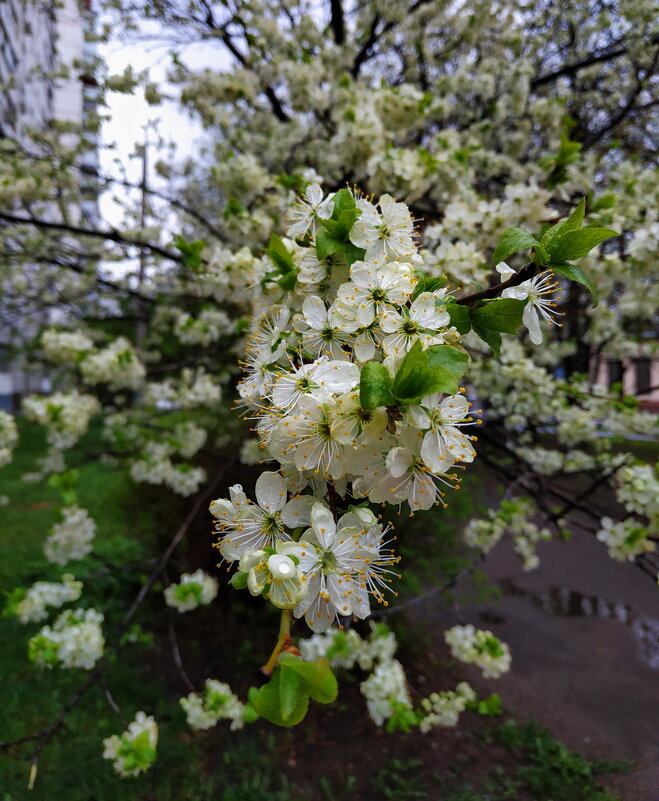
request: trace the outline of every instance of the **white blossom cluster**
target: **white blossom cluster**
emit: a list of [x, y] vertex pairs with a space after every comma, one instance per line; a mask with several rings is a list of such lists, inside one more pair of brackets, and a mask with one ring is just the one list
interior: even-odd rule
[[444, 637], [451, 650], [452, 655], [463, 662], [476, 664], [482, 671], [485, 678], [497, 678], [510, 670], [511, 662], [511, 655], [508, 645], [500, 640], [489, 631], [477, 629], [471, 624], [465, 625], [456, 625], [444, 633]]
[[82, 582], [76, 580], [72, 574], [63, 574], [61, 583], [53, 582], [38, 581], [29, 588], [20, 602], [15, 606], [13, 611], [20, 622], [24, 624], [30, 622], [40, 622], [48, 617], [47, 607], [59, 608], [67, 603], [78, 600], [81, 594], [83, 586]]
[[397, 704], [403, 707], [412, 708], [412, 703], [407, 686], [404, 670], [400, 662], [393, 658], [378, 664], [368, 678], [360, 684], [360, 690], [366, 699], [369, 714], [376, 725], [381, 726], [394, 715]]
[[14, 418], [11, 414], [0, 409], [0, 468], [9, 463], [12, 458], [12, 450], [18, 439], [18, 433]]
[[23, 412], [29, 420], [41, 424], [46, 428], [48, 441], [55, 449], [66, 449], [72, 447], [87, 430], [91, 418], [100, 411], [101, 407], [97, 398], [89, 394], [80, 394], [76, 391], [66, 392], [56, 392], [47, 397], [29, 396], [23, 400]]
[[227, 313], [222, 310], [210, 307], [202, 310], [198, 316], [194, 317], [185, 312], [179, 312], [174, 330], [181, 342], [187, 345], [196, 345], [207, 346], [219, 340], [222, 336], [232, 333], [236, 324], [231, 320]]
[[437, 693], [431, 693], [429, 697], [422, 699], [421, 704], [424, 714], [419, 726], [421, 732], [426, 733], [434, 726], [450, 727], [457, 725], [460, 715], [466, 708], [469, 703], [476, 700], [476, 694], [467, 682], [460, 682], [454, 691], [444, 691]]
[[357, 664], [361, 670], [370, 671], [377, 663], [389, 661], [393, 658], [397, 645], [394, 634], [385, 626], [375, 624], [370, 621], [371, 633], [368, 639], [363, 639], [353, 627], [344, 631], [331, 628], [322, 633], [300, 641], [298, 647], [303, 658], [307, 661], [315, 661], [326, 657], [332, 667], [351, 669]]
[[655, 544], [650, 538], [648, 527], [643, 525], [636, 518], [628, 518], [617, 523], [609, 517], [603, 517], [600, 521], [601, 528], [596, 535], [597, 539], [606, 545], [609, 555], [617, 561], [632, 561], [638, 556], [644, 553], [655, 551]]
[[62, 520], [53, 526], [44, 544], [44, 553], [48, 561], [58, 564], [63, 565], [70, 561], [82, 559], [92, 551], [92, 544], [96, 531], [96, 524], [87, 511], [75, 504], [61, 508]]
[[[164, 484], [178, 494], [186, 497], [195, 493], [206, 478], [206, 471], [200, 467], [196, 467], [185, 462], [179, 463], [173, 463], [170, 457], [175, 451], [177, 446], [176, 442], [151, 441], [146, 443], [139, 458], [130, 464], [130, 474], [134, 481], [156, 485]], [[184, 442], [179, 447], [188, 453], [200, 442], [200, 438], [197, 434], [194, 427], [189, 449]]]
[[41, 336], [40, 343], [46, 358], [51, 362], [58, 364], [75, 364], [82, 360], [87, 354], [92, 352], [94, 348], [94, 343], [89, 337], [80, 331], [65, 331], [54, 329], [45, 329]]
[[108, 345], [86, 356], [80, 363], [80, 369], [85, 383], [91, 385], [106, 384], [112, 389], [137, 389], [141, 387], [146, 373], [144, 365], [140, 361], [132, 343], [124, 337], [118, 337]]
[[472, 518], [464, 529], [463, 534], [466, 544], [487, 554], [507, 532], [512, 539], [514, 548], [522, 560], [524, 570], [534, 570], [539, 564], [539, 559], [536, 553], [537, 543], [551, 539], [551, 533], [548, 529], [539, 527], [531, 518], [538, 512], [531, 500], [527, 498], [516, 498], [502, 501], [498, 509], [489, 509], [486, 518]]
[[214, 408], [222, 398], [222, 382], [228, 379], [210, 375], [202, 368], [195, 369], [184, 368], [177, 379], [170, 379], [160, 382], [148, 382], [145, 391], [145, 402], [156, 407], [192, 409], [200, 407]]
[[[332, 481], [342, 494], [349, 484], [353, 498], [368, 497], [373, 503], [408, 503], [414, 512], [441, 502], [440, 483], [451, 485], [456, 476], [446, 476], [453, 464], [474, 460], [472, 441], [460, 428], [471, 421], [468, 402], [461, 396], [428, 395], [396, 419], [391, 419], [384, 407], [362, 410], [359, 397], [360, 364], [378, 359], [393, 375], [413, 345], [460, 344], [445, 307], [445, 288], [413, 295], [418, 280], [413, 266], [421, 260], [415, 246], [413, 222], [407, 207], [384, 194], [377, 207], [364, 198], [355, 198], [359, 215], [349, 233], [351, 243], [365, 255], [348, 267], [319, 261], [315, 249], [288, 242], [297, 273], [298, 291], [288, 297], [291, 304], [301, 303], [300, 312], [290, 317], [290, 306], [283, 306], [257, 321], [247, 351], [246, 376], [238, 386], [242, 399], [258, 418], [257, 429], [266, 451], [294, 476], [300, 489], [316, 475]], [[319, 185], [311, 185], [290, 216], [294, 236], [314, 236], [319, 222], [332, 214], [334, 197], [323, 198]], [[309, 354], [309, 361], [290, 354]]]
[[139, 711], [126, 730], [120, 735], [114, 735], [103, 740], [103, 758], [112, 760], [115, 771], [122, 777], [133, 777], [149, 769], [155, 760], [158, 737], [158, 726], [154, 718]]
[[182, 574], [178, 583], [172, 583], [164, 591], [166, 603], [181, 613], [194, 609], [201, 605], [209, 605], [217, 595], [219, 585], [215, 579], [200, 569], [191, 574]]
[[227, 684], [211, 679], [207, 679], [203, 693], [190, 693], [187, 697], [181, 698], [179, 702], [186, 714], [187, 722], [190, 727], [196, 730], [206, 730], [215, 726], [219, 720], [231, 720], [230, 730], [242, 729], [246, 721], [246, 706], [242, 704]]
[[435, 726], [454, 726], [469, 703], [476, 699], [476, 694], [466, 682], [461, 682], [454, 691], [443, 691], [422, 699], [420, 708], [415, 709], [409, 691], [403, 667], [394, 657], [397, 646], [395, 636], [386, 625], [370, 622], [371, 631], [368, 639], [362, 638], [354, 629], [344, 630], [330, 629], [299, 642], [299, 649], [306, 662], [326, 658], [332, 667], [350, 670], [356, 666], [370, 674], [360, 685], [360, 690], [366, 699], [369, 715], [377, 726], [390, 725], [402, 714], [409, 716], [404, 726], [418, 725], [420, 730], [425, 733]]
[[41, 667], [51, 668], [58, 664], [66, 668], [77, 668], [91, 670], [102, 656], [105, 643], [101, 626], [105, 616], [93, 609], [78, 609], [63, 612], [59, 615], [52, 626], [46, 625], [28, 643], [28, 657]]
[[616, 474], [616, 496], [628, 512], [637, 514], [649, 518], [650, 528], [659, 529], [659, 478], [656, 470], [650, 464], [624, 465]]

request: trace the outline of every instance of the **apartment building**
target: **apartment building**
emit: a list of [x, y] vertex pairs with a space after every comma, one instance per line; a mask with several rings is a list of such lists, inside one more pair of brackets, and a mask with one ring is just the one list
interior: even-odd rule
[[[27, 145], [29, 129], [47, 129], [52, 119], [66, 120], [82, 128], [87, 114], [95, 112], [95, 90], [92, 82], [82, 74], [79, 65], [93, 56], [93, 46], [85, 40], [85, 31], [94, 24], [90, 0], [0, 0], [0, 136]], [[18, 411], [22, 397], [27, 393], [48, 391], [48, 381], [44, 375], [28, 371], [12, 357], [13, 336], [8, 327], [4, 327], [0, 313], [0, 409]], [[69, 211], [71, 218], [81, 224], [96, 225], [98, 221], [97, 192], [92, 174], [98, 169], [96, 144], [92, 141], [81, 159], [89, 174], [81, 176], [79, 205]], [[46, 322], [43, 312], [25, 316], [22, 322], [24, 333]], [[53, 78], [54, 70], [62, 66], [68, 67], [67, 77]]]

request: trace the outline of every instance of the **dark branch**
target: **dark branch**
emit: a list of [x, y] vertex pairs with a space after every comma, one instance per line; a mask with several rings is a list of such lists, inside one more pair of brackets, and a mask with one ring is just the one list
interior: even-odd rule
[[480, 292], [474, 293], [457, 300], [458, 304], [469, 306], [478, 301], [485, 300], [497, 297], [505, 289], [514, 286], [516, 286], [533, 277], [544, 270], [549, 269], [532, 262], [527, 264], [506, 281], [488, 288]]
[[0, 211], [0, 219], [13, 224], [24, 225], [32, 225], [40, 229], [57, 231], [111, 241], [123, 245], [145, 249], [177, 263], [184, 263], [181, 255], [155, 243], [124, 236], [114, 229], [105, 230], [91, 229], [60, 222], [49, 221], [33, 217], [28, 218]]
[[331, 0], [331, 26], [336, 44], [342, 44], [345, 40], [345, 24], [342, 0]]

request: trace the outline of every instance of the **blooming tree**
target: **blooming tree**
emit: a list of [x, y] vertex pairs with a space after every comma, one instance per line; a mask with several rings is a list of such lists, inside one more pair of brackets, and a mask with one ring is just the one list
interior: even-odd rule
[[[102, 670], [197, 515], [210, 502], [219, 558], [233, 570], [229, 584], [281, 609], [281, 629], [263, 671], [268, 680], [241, 700], [219, 676], [180, 700], [192, 729], [207, 729], [226, 719], [234, 730], [261, 717], [281, 726], [302, 721], [310, 700], [330, 704], [338, 691], [333, 669], [360, 669], [370, 675], [359, 684], [374, 722], [392, 729], [454, 724], [476, 695], [466, 683], [413, 704], [391, 632], [374, 622], [365, 638], [353, 626], [393, 599], [400, 565], [381, 506], [439, 515], [474, 458], [503, 473], [509, 489], [499, 507], [469, 521], [463, 536], [478, 558], [508, 534], [527, 569], [538, 566], [537, 544], [564, 531], [575, 508], [594, 518], [590, 528], [614, 559], [632, 560], [654, 577], [651, 559], [659, 519], [657, 474], [613, 440], [649, 435], [656, 422], [631, 396], [596, 383], [602, 358], [652, 357], [657, 290], [651, 279], [657, 234], [651, 83], [659, 56], [651, 6], [639, 0], [615, 4], [445, 3], [288, 3], [109, 3], [108, 7], [134, 33], [146, 15], [179, 42], [214, 41], [232, 57], [228, 69], [192, 72], [175, 51], [169, 87], [155, 87], [145, 75], [106, 76], [97, 64], [100, 92], [143, 90], [149, 103], [178, 87], [181, 101], [208, 129], [207, 157], [183, 166], [159, 162], [159, 184], [134, 186], [123, 176], [92, 173], [99, 186], [127, 188], [126, 226], [110, 230], [70, 216], [81, 187], [86, 136], [56, 127], [4, 145], [0, 194], [4, 264], [3, 323], [31, 362], [47, 365], [55, 391], [24, 399], [23, 420], [46, 427], [48, 447], [32, 480], [46, 480], [61, 492], [61, 513], [44, 544], [45, 559], [67, 568], [94, 550], [95, 522], [78, 503], [75, 466], [66, 455], [93, 424], [102, 427], [105, 453], [135, 480], [190, 499], [190, 509], [105, 650], [102, 613], [88, 607], [66, 610], [29, 639], [29, 656], [38, 666]], [[105, 740], [105, 755], [122, 775], [138, 775], [155, 759], [158, 729], [155, 719], [140, 711], [125, 733]], [[490, 632], [457, 625], [445, 633], [453, 655], [495, 678], [511, 666], [511, 651]], [[60, 583], [43, 582], [13, 591], [7, 608], [25, 623], [46, 621], [49, 611], [82, 598], [83, 585], [67, 572]], [[167, 585], [162, 602], [186, 614], [228, 592], [200, 568]], [[236, 483], [214, 500], [235, 451], [246, 466], [266, 462], [251, 493]], [[14, 416], [0, 411], [0, 466], [21, 443]], [[598, 515], [591, 493], [609, 482], [622, 510], [619, 519]], [[572, 496], [551, 479], [567, 473], [586, 478], [587, 490]], [[131, 207], [132, 189], [149, 202], [148, 216]], [[43, 744], [53, 729], [34, 735]]]

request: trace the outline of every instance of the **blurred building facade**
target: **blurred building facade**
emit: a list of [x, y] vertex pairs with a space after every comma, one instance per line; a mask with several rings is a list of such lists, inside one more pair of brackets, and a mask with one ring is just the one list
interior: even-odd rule
[[[29, 145], [29, 129], [47, 130], [52, 120], [64, 120], [80, 131], [88, 115], [96, 113], [96, 90], [94, 81], [88, 77], [81, 65], [92, 62], [94, 55], [93, 44], [87, 40], [86, 33], [93, 29], [94, 21], [90, 0], [59, 0], [0, 0], [0, 138], [12, 140], [22, 145]], [[31, 372], [12, 357], [15, 334], [7, 326], [3, 331], [3, 322], [0, 315], [0, 408], [17, 412], [22, 397], [27, 393], [46, 391], [49, 383], [44, 375]], [[81, 157], [80, 198], [75, 208], [69, 210], [71, 219], [77, 223], [94, 227], [98, 222], [97, 182], [98, 160], [97, 141], [92, 137]], [[25, 316], [21, 324], [27, 337], [47, 320], [43, 312]]]

